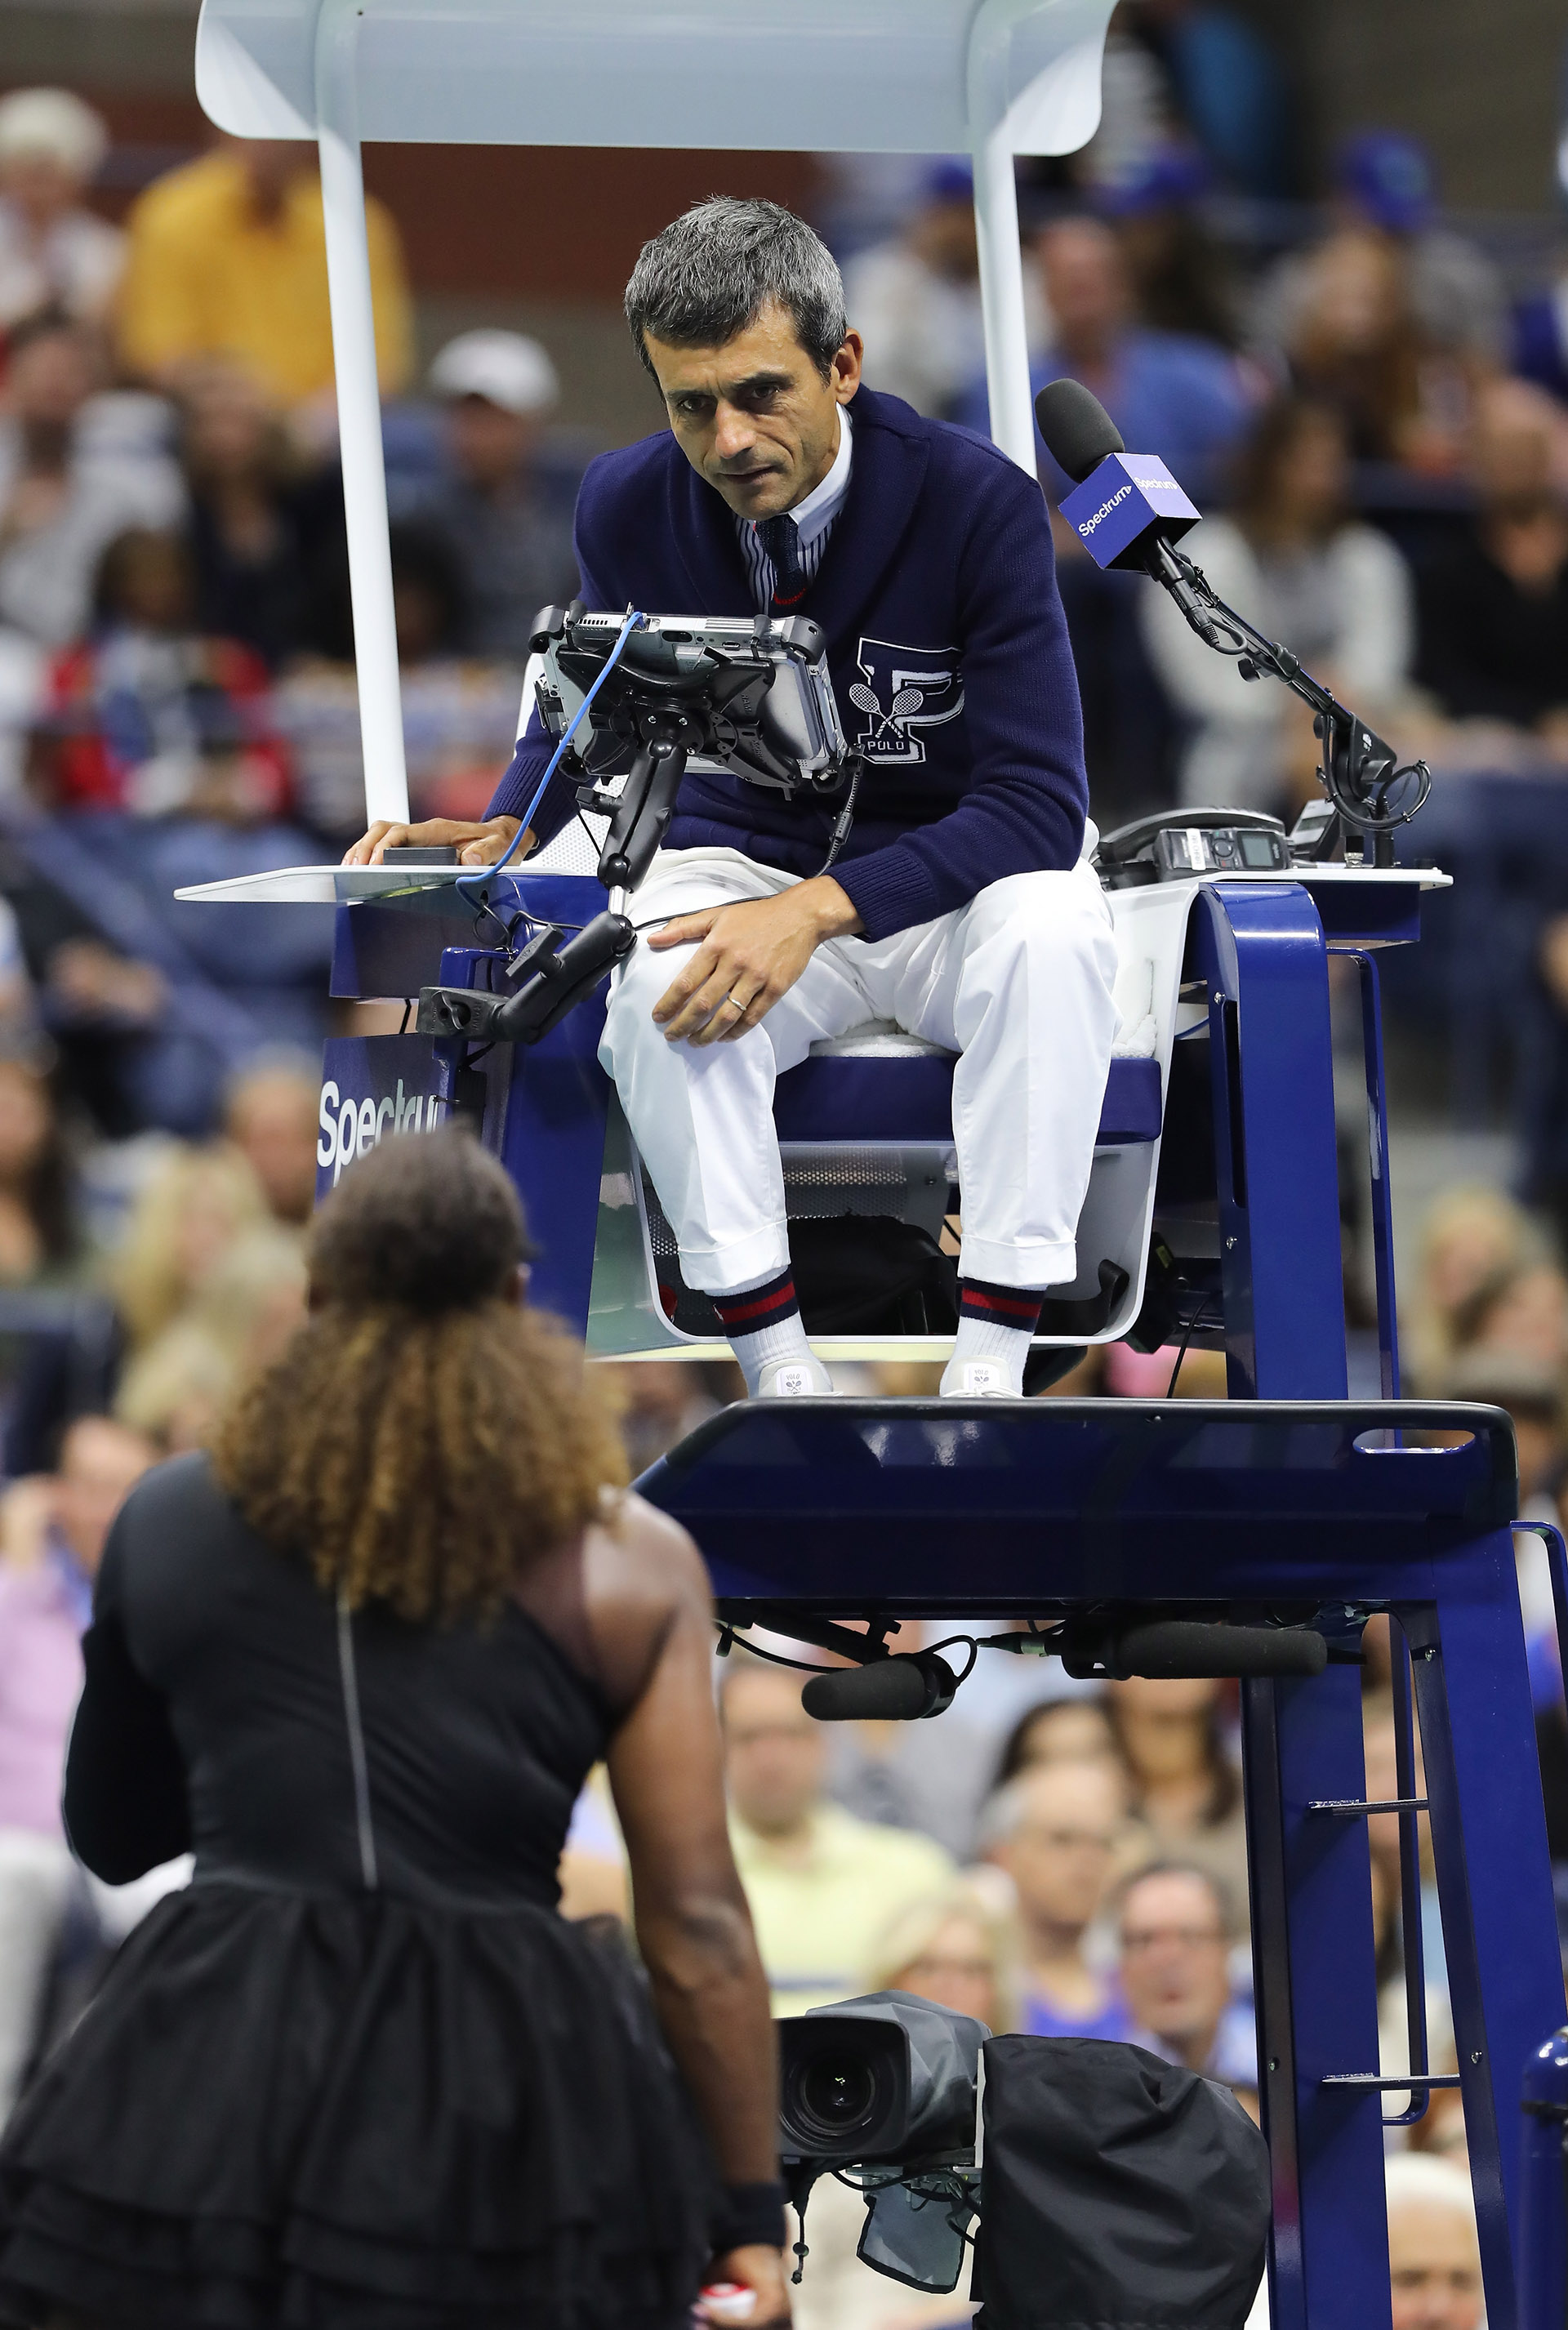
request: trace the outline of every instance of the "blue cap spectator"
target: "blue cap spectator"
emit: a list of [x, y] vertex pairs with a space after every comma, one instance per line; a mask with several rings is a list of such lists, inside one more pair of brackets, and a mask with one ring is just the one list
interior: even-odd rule
[[1191, 144], [1172, 140], [1138, 151], [1121, 175], [1097, 188], [1096, 207], [1114, 224], [1131, 273], [1141, 323], [1159, 330], [1193, 335], [1232, 347], [1237, 341], [1237, 310], [1231, 256], [1210, 230], [1202, 206], [1214, 192], [1214, 173], [1204, 155]]
[[1097, 206], [1110, 218], [1133, 217], [1192, 203], [1213, 191], [1214, 174], [1202, 154], [1190, 147], [1173, 140], [1135, 155], [1126, 174], [1097, 189]]
[[[1507, 343], [1507, 300], [1497, 266], [1475, 243], [1442, 223], [1437, 172], [1424, 146], [1403, 133], [1370, 128], [1348, 139], [1339, 149], [1335, 168], [1336, 204], [1340, 226], [1363, 230], [1384, 242], [1401, 275], [1401, 297], [1425, 347], [1491, 368], [1502, 359]], [[1318, 250], [1287, 253], [1265, 274], [1252, 308], [1252, 335], [1261, 349], [1287, 349], [1299, 330], [1303, 310], [1311, 301]]]
[[[1568, 253], [1559, 252], [1551, 279], [1541, 290], [1525, 295], [1515, 308], [1512, 369], [1568, 403]], [[1568, 206], [1568, 52], [1564, 50], [1559, 109], [1559, 134], [1554, 161], [1554, 187], [1559, 203]]]
[[973, 173], [969, 164], [949, 157], [943, 157], [932, 166], [924, 177], [922, 191], [925, 201], [935, 203], [973, 202]]
[[1393, 233], [1411, 234], [1431, 224], [1437, 204], [1433, 168], [1425, 149], [1412, 136], [1384, 130], [1367, 130], [1349, 138], [1340, 149], [1336, 180], [1343, 195], [1368, 222]]
[[1568, 403], [1568, 265], [1562, 265], [1554, 282], [1542, 291], [1520, 300], [1516, 308], [1514, 321], [1513, 371], [1544, 389], [1563, 403]]
[[[923, 172], [917, 205], [897, 233], [858, 252], [844, 268], [848, 317], [865, 340], [864, 377], [868, 386], [902, 397], [918, 411], [933, 418], [953, 417], [956, 403], [985, 365], [971, 168], [955, 158], [942, 158]], [[1040, 327], [1037, 296], [1031, 308], [1031, 322]]]

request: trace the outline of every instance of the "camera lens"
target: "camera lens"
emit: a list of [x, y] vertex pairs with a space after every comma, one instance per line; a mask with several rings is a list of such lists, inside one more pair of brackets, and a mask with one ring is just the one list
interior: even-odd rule
[[836, 2051], [817, 2054], [798, 2066], [789, 2084], [792, 2091], [786, 2099], [788, 2113], [804, 2135], [836, 2146], [874, 2124], [881, 2115], [883, 2082], [875, 2064], [859, 2056]]
[[812, 2117], [827, 2126], [841, 2129], [859, 2123], [874, 2103], [875, 2085], [870, 2068], [863, 2062], [844, 2063], [827, 2058], [808, 2066], [802, 2082], [802, 2103]]

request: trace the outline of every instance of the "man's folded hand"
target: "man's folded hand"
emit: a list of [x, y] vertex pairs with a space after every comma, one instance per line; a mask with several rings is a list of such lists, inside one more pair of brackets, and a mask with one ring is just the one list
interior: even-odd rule
[[799, 978], [817, 946], [827, 937], [849, 934], [860, 928], [859, 915], [845, 893], [830, 876], [817, 876], [774, 895], [677, 916], [647, 939], [654, 952], [697, 942], [695, 952], [655, 1007], [652, 1016], [669, 1041], [686, 1039], [698, 1046], [733, 1039], [749, 1031]]

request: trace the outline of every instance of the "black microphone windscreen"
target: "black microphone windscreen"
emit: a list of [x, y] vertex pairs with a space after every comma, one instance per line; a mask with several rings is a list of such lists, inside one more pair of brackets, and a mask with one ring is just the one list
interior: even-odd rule
[[915, 1720], [923, 1715], [930, 1697], [928, 1678], [914, 1659], [895, 1654], [864, 1665], [814, 1674], [802, 1690], [802, 1703], [808, 1714], [817, 1720]]
[[1063, 377], [1044, 386], [1034, 399], [1035, 416], [1045, 446], [1063, 470], [1076, 482], [1083, 481], [1105, 458], [1126, 451], [1123, 440], [1105, 409], [1080, 382]]
[[1130, 1627], [1116, 1640], [1113, 1672], [1119, 1676], [1163, 1679], [1316, 1676], [1327, 1667], [1327, 1647], [1324, 1635], [1308, 1627], [1274, 1628], [1196, 1621], [1158, 1620]]

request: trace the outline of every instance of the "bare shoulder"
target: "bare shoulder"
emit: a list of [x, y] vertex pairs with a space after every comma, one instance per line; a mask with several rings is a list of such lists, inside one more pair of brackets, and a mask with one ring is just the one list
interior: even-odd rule
[[638, 1556], [705, 1577], [702, 1558], [691, 1535], [681, 1524], [639, 1496], [634, 1489], [606, 1492], [604, 1527], [625, 1546], [636, 1549]]
[[687, 1530], [630, 1490], [607, 1494], [602, 1518], [590, 1527], [588, 1537], [591, 1555], [604, 1563], [607, 1573], [617, 1569], [629, 1578], [659, 1583], [683, 1595], [695, 1588], [705, 1598], [709, 1593], [707, 1577], [700, 1552]]
[[695, 1620], [705, 1628], [711, 1615], [711, 1593], [705, 1568], [695, 1544], [685, 1530], [631, 1492], [623, 1492], [607, 1502], [602, 1520], [590, 1525], [583, 1540], [583, 1577], [589, 1620], [601, 1650], [624, 1674], [627, 1658], [651, 1654], [675, 1622]]

